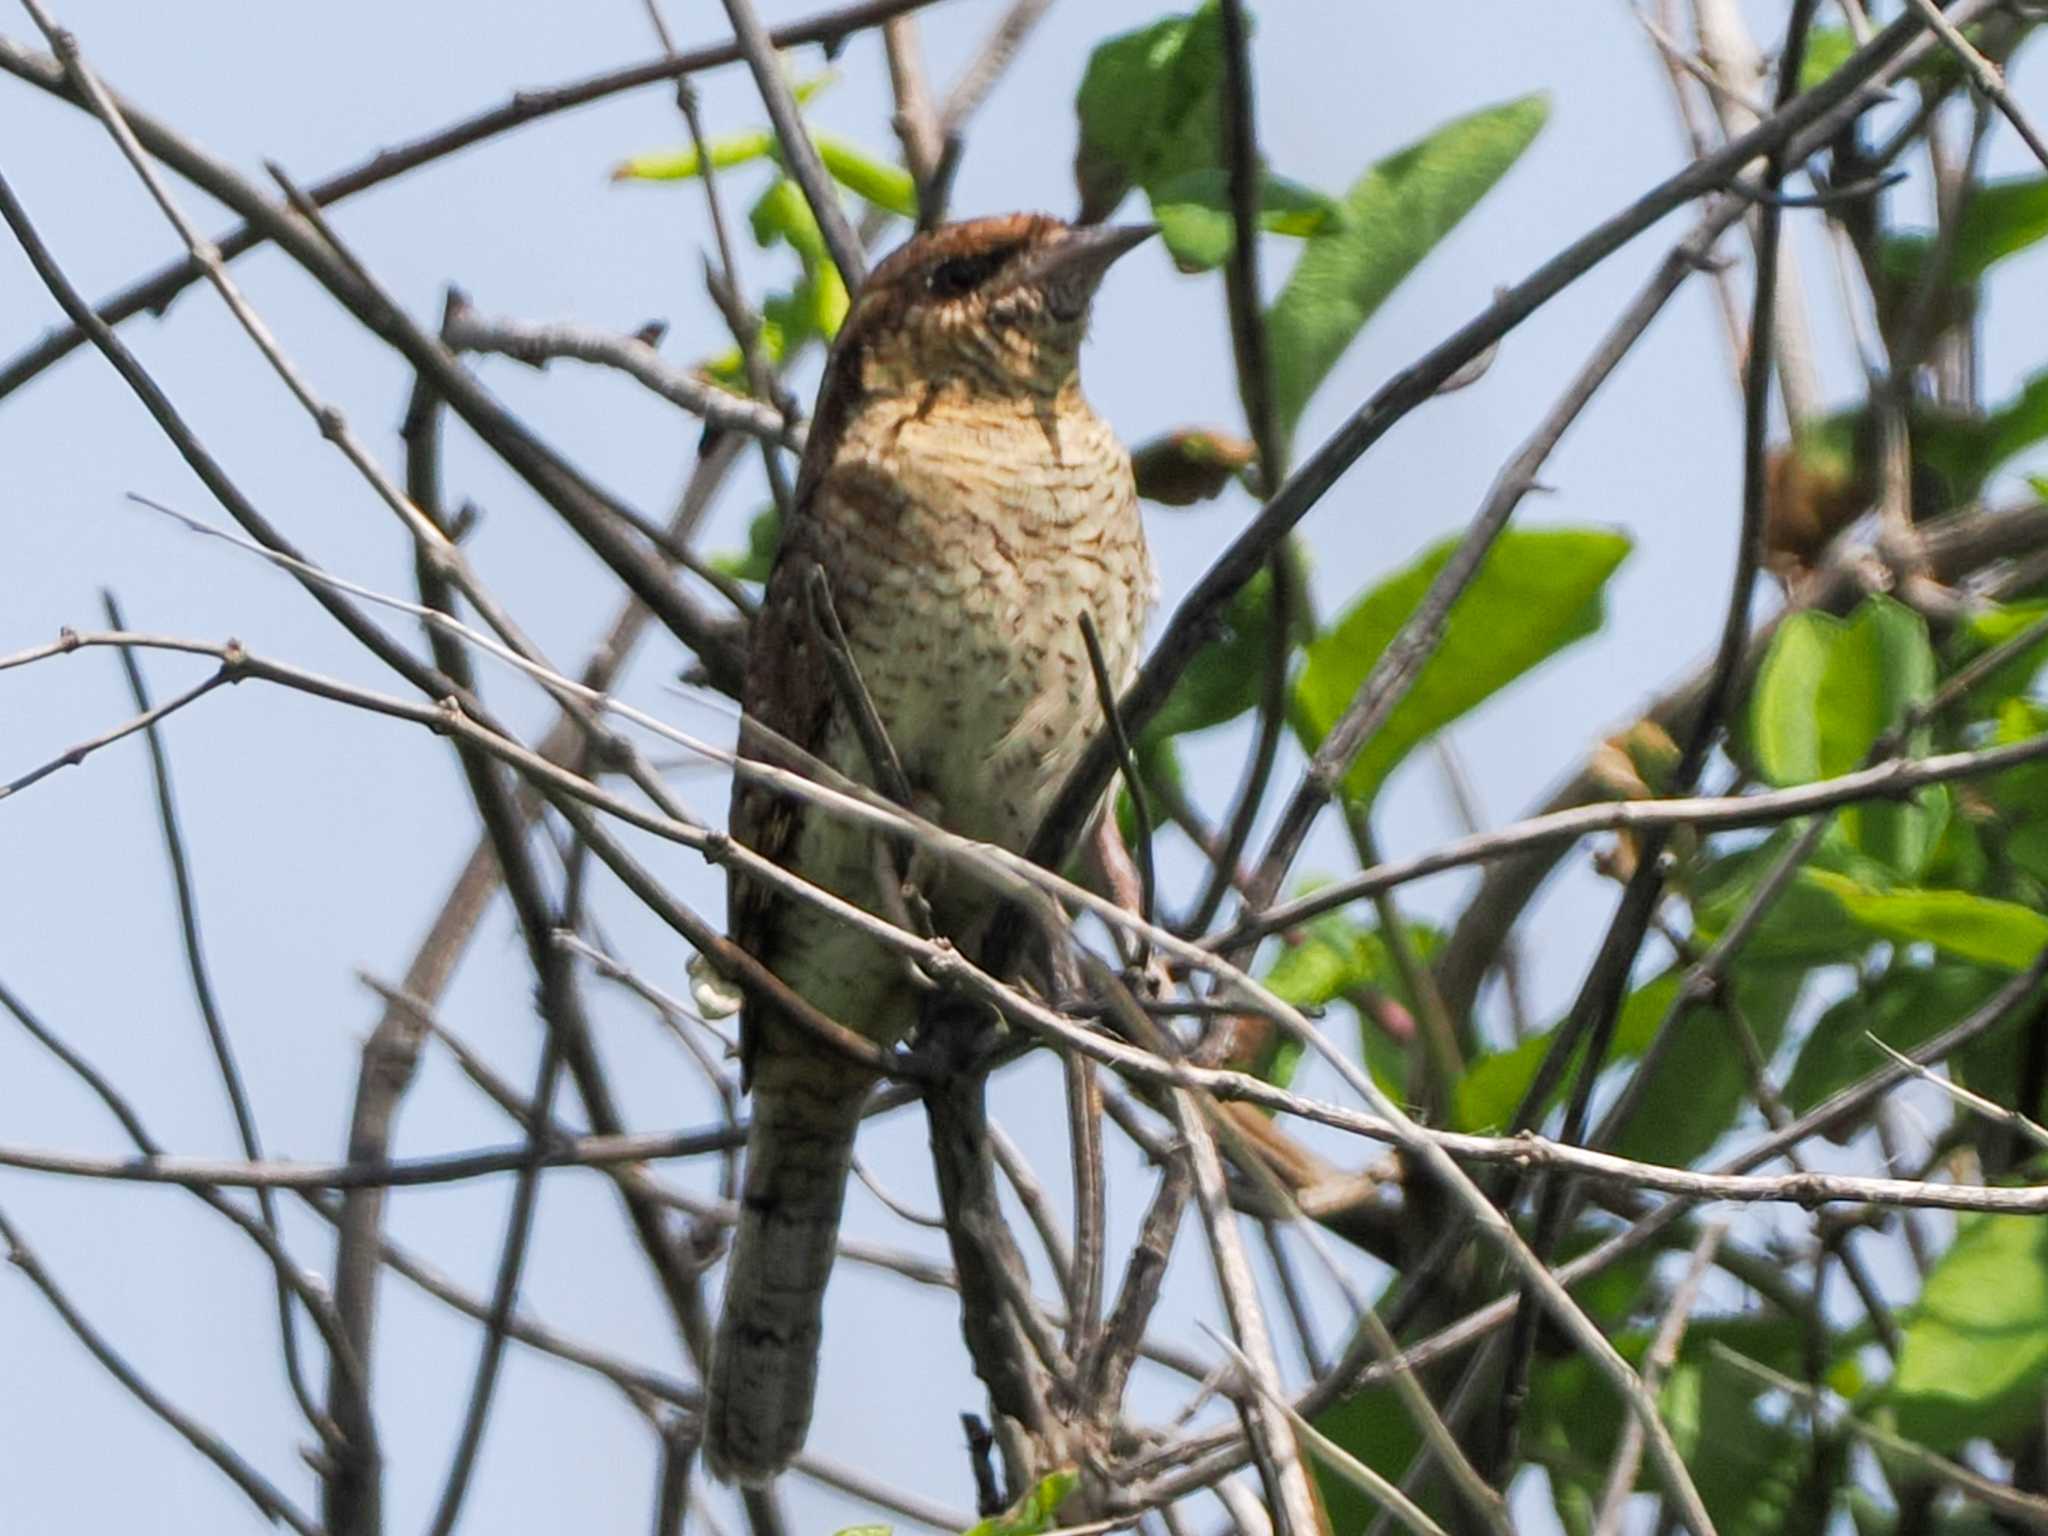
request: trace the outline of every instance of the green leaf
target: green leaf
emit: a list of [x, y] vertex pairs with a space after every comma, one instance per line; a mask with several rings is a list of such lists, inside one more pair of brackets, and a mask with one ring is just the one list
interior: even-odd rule
[[1791, 615], [1779, 628], [1753, 687], [1750, 711], [1750, 745], [1758, 767], [1770, 784], [1783, 787], [1848, 773], [1863, 765], [1875, 740], [1933, 691], [1936, 669], [1924, 619], [1888, 598], [1872, 597], [1845, 620], [1811, 608]]
[[[1743, 952], [1759, 960], [1800, 960], [1812, 964], [1857, 960], [1872, 945], [1870, 935], [1847, 916], [1833, 896], [1795, 881], [1785, 887], [1762, 916]], [[1784, 827], [1755, 845], [1709, 859], [1692, 879], [1695, 937], [1704, 944], [1716, 941], [1748, 906], [1761, 882], [1800, 834], [1798, 827]], [[1813, 866], [1882, 879], [1883, 870], [1856, 851], [1838, 825], [1831, 825], [1811, 859]]]
[[748, 531], [748, 546], [745, 551], [714, 554], [709, 563], [721, 573], [742, 581], [765, 583], [770, 572], [780, 537], [780, 516], [777, 507], [771, 503], [759, 511], [750, 521]]
[[[1679, 1023], [1635, 1113], [1625, 1124], [1612, 1149], [1620, 1156], [1676, 1167], [1689, 1166], [1734, 1128], [1751, 1096], [1751, 1087], [1731, 1017], [1713, 1006], [1691, 1008]], [[1775, 1054], [1808, 972], [1804, 966], [1766, 966], [1751, 961], [1736, 966], [1733, 991], [1740, 1018], [1750, 1027], [1766, 1062]]]
[[[1364, 1464], [1397, 1483], [1421, 1443], [1413, 1418], [1390, 1387], [1376, 1386], [1354, 1393], [1321, 1412], [1311, 1421], [1315, 1428]], [[1310, 1461], [1333, 1531], [1362, 1532], [1370, 1527], [1381, 1506], [1350, 1481], [1329, 1471], [1311, 1449]], [[1425, 1509], [1435, 1501], [1425, 1497]]]
[[[1411, 749], [1569, 644], [1596, 631], [1602, 620], [1601, 589], [1631, 547], [1626, 535], [1604, 530], [1510, 530], [1502, 535], [1449, 615], [1441, 643], [1379, 732], [1360, 753], [1345, 781], [1346, 793], [1368, 802]], [[1414, 564], [1367, 592], [1310, 645], [1294, 694], [1293, 723], [1306, 746], [1313, 751], [1350, 704], [1360, 684], [1455, 550], [1456, 538], [1437, 544]]]
[[1801, 93], [1812, 89], [1830, 77], [1856, 49], [1855, 39], [1848, 28], [1836, 26], [1813, 27], [1808, 33], [1798, 88]]
[[2031, 376], [2013, 399], [1993, 409], [1987, 419], [1989, 437], [1984, 468], [1986, 476], [2014, 456], [2048, 437], [2048, 369]]
[[1164, 705], [1142, 734], [1147, 743], [1225, 723], [1258, 705], [1272, 644], [1273, 594], [1270, 568], [1262, 567], [1235, 595], [1223, 614], [1220, 631], [1194, 658]]
[[1867, 1036], [1874, 1036], [1897, 1051], [1908, 1052], [1981, 1005], [2003, 981], [2001, 975], [1971, 966], [1942, 962], [1929, 966], [1895, 964], [1877, 985], [1850, 994], [1825, 1010], [1804, 1041], [1782, 1094], [1794, 1114], [1802, 1114], [1887, 1063]]
[[1900, 1356], [1888, 1396], [1896, 1412], [1898, 1433], [1938, 1451], [1952, 1450], [1970, 1439], [2014, 1430], [2038, 1414], [2041, 1387], [2048, 1378], [2048, 1222], [2034, 1217], [1966, 1214], [1959, 1217], [1956, 1240], [1931, 1271], [1903, 1334]]
[[[632, 180], [661, 181], [692, 179], [701, 174], [702, 166], [695, 146], [686, 146], [675, 150], [655, 152], [630, 158], [617, 165], [610, 174], [613, 181]], [[708, 139], [706, 145], [713, 168], [722, 171], [765, 158], [772, 153], [776, 142], [773, 134], [765, 130]]]
[[[1234, 224], [1227, 169], [1208, 166], [1175, 176], [1150, 191], [1151, 210], [1167, 246], [1180, 271], [1195, 272], [1215, 268], [1227, 260], [1234, 246]], [[1267, 232], [1302, 238], [1313, 236], [1341, 213], [1334, 200], [1317, 190], [1269, 173], [1260, 177], [1258, 225]]]
[[[1715, 1354], [1689, 1347], [1667, 1381], [1666, 1399], [1685, 1406], [1673, 1431], [1702, 1500], [1718, 1529], [1730, 1532], [1816, 1532], [1822, 1528], [1796, 1518], [1804, 1481], [1809, 1477], [1824, 1479], [1824, 1486], [1842, 1481], [1842, 1467], [1831, 1476], [1824, 1466], [1815, 1467], [1815, 1448], [1795, 1417], [1758, 1411], [1757, 1399], [1765, 1389], [1747, 1373]], [[1836, 1446], [1832, 1455], [1838, 1464], [1843, 1452]]]
[[839, 183], [874, 206], [906, 218], [915, 219], [918, 211], [915, 183], [907, 171], [876, 158], [857, 145], [834, 136], [816, 133], [813, 140], [825, 169]]
[[2048, 237], [2048, 176], [2033, 176], [1986, 182], [1976, 189], [1965, 204], [1956, 235], [1953, 269], [1958, 280], [1975, 280], [1997, 262]]
[[2048, 945], [2048, 916], [2027, 906], [1955, 890], [1902, 888], [1889, 890], [1874, 889], [1851, 878], [1821, 870], [1802, 870], [1802, 880], [1834, 895], [1851, 918], [1878, 935], [1899, 943], [1928, 943], [1958, 958], [2011, 971], [2025, 970]]
[[[1749, 713], [1749, 749], [1767, 781], [1781, 787], [1848, 773], [1864, 764], [1874, 743], [1935, 689], [1936, 666], [1924, 619], [1891, 599], [1872, 597], [1845, 620], [1811, 608], [1792, 615], [1779, 628], [1753, 687]], [[1905, 877], [1917, 875], [1933, 847], [1946, 814], [1946, 797], [1925, 796], [1911, 805], [1873, 804], [1845, 808], [1840, 820], [1851, 841]]]
[[819, 227], [797, 183], [779, 176], [750, 210], [750, 226], [757, 243], [764, 248], [785, 243], [799, 256], [805, 278], [792, 290], [771, 296], [762, 303], [764, 321], [777, 329], [779, 351], [786, 352], [810, 337], [831, 338], [850, 307], [848, 295]]
[[1039, 1536], [1055, 1527], [1058, 1508], [1079, 1484], [1078, 1473], [1072, 1469], [1061, 1469], [1048, 1474], [1022, 1499], [1005, 1512], [976, 1524], [963, 1536]]
[[[1990, 605], [1968, 617], [1963, 629], [1964, 643], [1959, 647], [1958, 662], [1967, 662], [2034, 627], [2048, 617], [2048, 599], [2004, 606]], [[1975, 716], [1995, 715], [2009, 700], [2028, 691], [2048, 661], [2048, 636], [1997, 667], [1965, 695], [1964, 704]]]
[[[698, 177], [702, 169], [695, 145], [668, 151], [660, 151], [622, 161], [611, 173], [612, 180], [677, 180]], [[705, 145], [714, 171], [737, 167], [775, 154], [777, 141], [772, 131], [764, 128], [744, 133], [708, 138]], [[804, 104], [837, 79], [836, 72], [828, 71], [793, 83], [793, 94], [798, 104]]]
[[886, 1524], [862, 1524], [841, 1528], [834, 1536], [892, 1536], [893, 1528]]
[[[1387, 1042], [1386, 1033], [1371, 1023], [1359, 1003], [1361, 993], [1381, 994], [1413, 1016], [1420, 1014], [1420, 1002], [1411, 992], [1380, 928], [1359, 923], [1341, 913], [1330, 913], [1311, 921], [1298, 939], [1282, 948], [1262, 981], [1281, 998], [1300, 1007], [1319, 1008], [1335, 1002], [1347, 1003], [1358, 1014], [1362, 1054], [1378, 1077], [1389, 1063], [1377, 1058], [1377, 1047]], [[1406, 927], [1409, 946], [1426, 967], [1443, 944], [1441, 932], [1425, 924], [1410, 923]], [[1299, 1048], [1282, 1048], [1260, 1074], [1284, 1086], [1302, 1053]]]
[[1213, 0], [1191, 13], [1174, 15], [1103, 42], [1090, 55], [1076, 98], [1079, 138], [1075, 167], [1084, 222], [1108, 217], [1132, 186], [1156, 186], [1183, 172], [1220, 165], [1219, 101], [1224, 59], [1219, 10]]
[[[1523, 1040], [1511, 1049], [1480, 1056], [1472, 1062], [1453, 1090], [1451, 1106], [1454, 1123], [1459, 1130], [1490, 1133], [1506, 1127], [1534, 1080], [1538, 1067], [1551, 1049], [1559, 1025]], [[1673, 969], [1634, 990], [1624, 1002], [1609, 1053], [1610, 1063], [1632, 1059], [1643, 1051], [1677, 995], [1680, 974]], [[1542, 1107], [1545, 1112], [1559, 1101], [1557, 1093]]]
[[1311, 396], [1374, 312], [1417, 264], [1450, 232], [1521, 156], [1548, 118], [1547, 98], [1534, 94], [1459, 118], [1368, 170], [1342, 198], [1343, 217], [1330, 222], [1308, 242], [1267, 319], [1276, 406], [1284, 428], [1291, 432]]

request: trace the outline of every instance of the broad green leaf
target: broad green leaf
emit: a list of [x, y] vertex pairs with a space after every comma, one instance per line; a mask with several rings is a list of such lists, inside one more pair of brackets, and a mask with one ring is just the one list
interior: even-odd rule
[[915, 219], [918, 211], [915, 182], [906, 170], [879, 160], [857, 145], [834, 136], [819, 133], [812, 136], [824, 168], [836, 181], [874, 206], [906, 218]]
[[794, 181], [784, 177], [775, 180], [750, 211], [750, 226], [757, 243], [764, 248], [786, 243], [798, 256], [805, 275], [793, 290], [769, 296], [762, 305], [764, 323], [775, 328], [782, 353], [813, 337], [830, 339], [844, 318], [851, 301], [803, 193]]
[[[1961, 216], [1945, 278], [1953, 291], [1946, 302], [1950, 314], [1964, 312], [1974, 303], [1974, 286], [1992, 266], [2048, 237], [2048, 177], [2034, 176], [1983, 183], [1970, 197]], [[1913, 303], [1935, 243], [1931, 235], [1916, 230], [1884, 237], [1878, 245], [1878, 263], [1891, 292], [1884, 297], [1892, 306]]]
[[[1999, 811], [2003, 824], [2011, 828], [2002, 851], [2019, 869], [2040, 884], [2033, 892], [2022, 892], [2038, 899], [2048, 894], [2039, 887], [2048, 887], [2048, 760], [2037, 759], [2006, 770], [1979, 786]], [[2007, 697], [1999, 707], [1993, 743], [2003, 746], [2035, 739], [2048, 732], [2048, 706], [2026, 696]]]
[[[1748, 1081], [1726, 1019], [1709, 1007], [1689, 1009], [1644, 1098], [1613, 1150], [1625, 1156], [1676, 1166], [1688, 1165], [1731, 1128], [1748, 1096]], [[1475, 1059], [1454, 1089], [1451, 1108], [1458, 1129], [1476, 1132], [1497, 1131], [1509, 1123], [1556, 1037], [1555, 1027], [1506, 1050]], [[1735, 996], [1766, 1057], [1776, 1048], [1806, 974], [1803, 966], [1745, 964], [1736, 970]], [[1607, 1058], [1609, 1066], [1635, 1060], [1647, 1049], [1678, 996], [1680, 973], [1672, 969], [1636, 989], [1625, 999]], [[1559, 1104], [1574, 1073], [1567, 1073], [1542, 1109], [1545, 1115]]]
[[[1759, 770], [1773, 785], [1792, 785], [1848, 773], [1864, 764], [1874, 743], [1935, 689], [1936, 666], [1924, 619], [1891, 599], [1872, 597], [1845, 620], [1811, 608], [1790, 616], [1779, 628], [1752, 690], [1749, 713], [1749, 744]], [[1915, 803], [1851, 806], [1839, 814], [1852, 842], [1906, 878], [1918, 874], [1938, 836], [1946, 811], [1946, 797], [1924, 796]]]
[[[627, 159], [613, 169], [610, 179], [661, 181], [691, 179], [701, 174], [702, 166], [695, 146], [686, 146], [675, 150], [655, 152]], [[725, 170], [765, 158], [772, 153], [776, 141], [771, 131], [757, 131], [713, 138], [705, 143], [714, 170]]]
[[1849, 916], [1874, 933], [1898, 943], [1928, 943], [1957, 958], [2010, 971], [2025, 970], [2048, 945], [2048, 915], [2027, 906], [1956, 890], [1902, 888], [1883, 891], [1824, 870], [1806, 869], [1801, 879], [1835, 896]]
[[2039, 175], [1987, 182], [1978, 187], [1965, 203], [1955, 241], [1954, 270], [1959, 279], [1974, 280], [1995, 263], [2048, 237], [2048, 176]]
[[1154, 187], [1183, 172], [1220, 165], [1219, 100], [1224, 61], [1219, 11], [1213, 0], [1191, 13], [1173, 15], [1103, 42], [1090, 55], [1075, 101], [1080, 133], [1075, 165], [1084, 221], [1107, 217], [1132, 186]]
[[[1347, 794], [1368, 802], [1411, 749], [1566, 646], [1596, 631], [1603, 619], [1602, 588], [1631, 547], [1626, 535], [1604, 530], [1510, 530], [1502, 535], [1448, 616], [1443, 640], [1377, 735], [1365, 745], [1344, 781]], [[1370, 670], [1457, 547], [1454, 539], [1436, 545], [1411, 566], [1367, 592], [1310, 645], [1294, 694], [1294, 727], [1312, 751], [1346, 710]]]
[[799, 185], [789, 177], [778, 177], [754, 204], [749, 213], [750, 228], [758, 245], [765, 249], [779, 243], [786, 244], [808, 263], [815, 261], [829, 261], [829, 249]]
[[[2048, 437], [2048, 371], [2033, 375], [2012, 398], [1979, 415], [1964, 414], [1923, 403], [1913, 409], [1910, 425], [1916, 469], [1916, 516], [1924, 490], [1938, 489], [1940, 511], [1973, 498], [1992, 475], [2013, 458]], [[1939, 480], [1931, 484], [1925, 472], [1932, 470]]]
[[2036, 820], [2018, 827], [2007, 838], [2004, 850], [2006, 856], [2038, 881], [2048, 885], [2048, 820]]
[[[1151, 189], [1150, 202], [1163, 239], [1178, 267], [1185, 272], [1208, 270], [1227, 260], [1234, 245], [1234, 224], [1227, 169], [1210, 167], [1182, 173]], [[1337, 204], [1321, 191], [1267, 173], [1260, 178], [1258, 224], [1264, 231], [1306, 239], [1324, 228], [1332, 218], [1342, 217]]]
[[1887, 1064], [1868, 1036], [1874, 1036], [1894, 1049], [1907, 1053], [1981, 1005], [2006, 978], [1976, 967], [1944, 962], [1929, 966], [1895, 964], [1877, 984], [1846, 996], [1823, 1012], [1803, 1043], [1782, 1095], [1795, 1114], [1804, 1114], [1837, 1092]]
[[1007, 1511], [976, 1524], [963, 1536], [1040, 1536], [1057, 1525], [1057, 1510], [1078, 1485], [1078, 1473], [1071, 1469], [1061, 1469], [1048, 1474], [1022, 1499]]
[[1795, 1418], [1759, 1411], [1757, 1400], [1766, 1389], [1750, 1375], [1692, 1340], [1689, 1332], [1686, 1351], [1666, 1382], [1665, 1399], [1674, 1406], [1672, 1430], [1701, 1498], [1718, 1530], [1730, 1532], [1817, 1532], [1821, 1527], [1793, 1520], [1803, 1483], [1808, 1475], [1828, 1476], [1814, 1467], [1815, 1447]]
[[1934, 689], [1936, 667], [1923, 619], [1892, 600], [1874, 596], [1845, 620], [1811, 608], [1794, 614], [1781, 625], [1755, 680], [1750, 707], [1750, 744], [1760, 772], [1773, 785], [1788, 786], [1848, 773], [1861, 766], [1878, 738]]
[[[1533, 1361], [1523, 1431], [1526, 1455], [1547, 1468], [1554, 1487], [1598, 1485], [1606, 1467], [1611, 1463], [1628, 1411], [1585, 1356], [1573, 1354], [1558, 1358]], [[1649, 1342], [1641, 1329], [1626, 1329], [1613, 1336], [1617, 1349], [1632, 1362], [1639, 1362]]]
[[1308, 242], [1267, 318], [1276, 408], [1284, 428], [1291, 432], [1318, 386], [1387, 296], [1500, 179], [1528, 147], [1548, 117], [1547, 99], [1534, 94], [1456, 119], [1368, 170], [1341, 199], [1343, 218], [1334, 219]]
[[2009, 1432], [2038, 1415], [2041, 1389], [2048, 1376], [2048, 1222], [2035, 1217], [1964, 1214], [1959, 1219], [1955, 1241], [1931, 1271], [1905, 1328], [1896, 1372], [1887, 1395], [1896, 1413], [1898, 1433], [1938, 1451], [1952, 1450], [1972, 1438]]
[[[611, 174], [613, 180], [678, 180], [696, 178], [703, 170], [695, 145], [630, 158], [616, 166]], [[773, 133], [766, 128], [738, 134], [710, 137], [705, 144], [713, 170], [722, 171], [774, 155], [777, 141]], [[836, 72], [828, 71], [793, 83], [793, 96], [801, 106], [837, 79]]]
[[[1174, 742], [1169, 738], [1154, 739], [1147, 737], [1134, 744], [1138, 769], [1149, 796], [1149, 806], [1155, 824], [1163, 825], [1169, 820], [1163, 809], [1169, 795], [1185, 800], [1185, 777]], [[1136, 847], [1137, 827], [1135, 812], [1127, 787], [1119, 781], [1116, 807], [1119, 828], [1128, 847]]]

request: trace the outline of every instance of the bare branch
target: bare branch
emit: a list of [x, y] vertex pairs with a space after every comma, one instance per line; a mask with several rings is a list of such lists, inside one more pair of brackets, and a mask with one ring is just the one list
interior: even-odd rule
[[802, 191], [849, 294], [859, 293], [866, 271], [863, 247], [846, 216], [844, 205], [810, 137], [771, 40], [749, 0], [724, 0], [726, 12], [777, 135], [782, 161]]
[[4, 1214], [0, 1214], [0, 1237], [7, 1245], [7, 1258], [35, 1285], [73, 1334], [134, 1397], [222, 1471], [270, 1521], [284, 1523], [303, 1536], [321, 1536], [320, 1528], [223, 1440], [171, 1403], [98, 1333], [72, 1303]]
[[774, 445], [800, 452], [803, 435], [773, 406], [713, 385], [664, 361], [652, 345], [638, 336], [614, 333], [566, 322], [542, 323], [480, 316], [459, 291], [451, 293], [441, 332], [443, 341], [456, 350], [504, 355], [539, 369], [555, 358], [566, 358], [623, 371], [664, 399], [716, 429], [736, 431]]

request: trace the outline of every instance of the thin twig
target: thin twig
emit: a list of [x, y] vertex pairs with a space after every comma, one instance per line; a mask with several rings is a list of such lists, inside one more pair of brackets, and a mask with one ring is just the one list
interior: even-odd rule
[[[1671, 1295], [1644, 1364], [1645, 1388], [1657, 1392], [1676, 1361], [1698, 1292], [1726, 1229], [1724, 1223], [1706, 1225], [1694, 1248], [1686, 1270]], [[1599, 1503], [1593, 1536], [1620, 1536], [1626, 1503], [1634, 1488], [1642, 1453], [1642, 1438], [1638, 1425], [1632, 1421], [1625, 1425]]]
[[[180, 921], [181, 938], [193, 994], [228, 1099], [244, 1156], [255, 1162], [263, 1157], [255, 1116], [218, 1001], [204, 950], [195, 885], [172, 784], [168, 754], [139, 661], [132, 649], [120, 648], [119, 655], [132, 699], [140, 715], [150, 720], [145, 730], [159, 822], [172, 875]], [[275, 1284], [282, 1352], [288, 1381], [305, 1417], [332, 1454], [346, 1438], [336, 1421], [321, 1409], [306, 1378], [298, 1344], [291, 1289], [281, 1274]], [[273, 1194], [259, 1190], [258, 1206], [263, 1222], [281, 1245], [283, 1239]], [[112, 591], [101, 592], [109, 625], [116, 630], [127, 628]]]
[[2044, 168], [2048, 168], [2048, 142], [2027, 117], [2007, 88], [2001, 69], [1980, 52], [1932, 0], [1908, 0], [1912, 7], [1962, 64], [1974, 88], [1990, 100], [2005, 117]]
[[[1874, 1448], [1902, 1458], [1990, 1510], [2016, 1520], [2035, 1530], [2048, 1529], [2048, 1499], [2001, 1484], [1847, 1411], [1837, 1411], [1834, 1422]], [[1827, 1397], [1813, 1387], [1774, 1371], [1716, 1339], [1707, 1346], [1711, 1353], [1730, 1366], [1776, 1390], [1821, 1409], [1829, 1405]]]
[[2015, 1108], [2009, 1108], [1970, 1090], [1949, 1078], [1940, 1076], [1901, 1053], [1874, 1035], [1866, 1032], [1866, 1038], [1882, 1052], [1917, 1078], [1930, 1084], [1962, 1106], [1990, 1121], [2010, 1128], [2037, 1147], [2048, 1149], [2048, 1129]]
[[[1153, 823], [1143, 780], [1137, 768], [1132, 742], [1119, 713], [1115, 687], [1092, 614], [1084, 609], [1078, 622], [1088, 655], [1097, 693], [1098, 704], [1116, 750], [1125, 788], [1131, 800], [1137, 845], [1135, 855], [1139, 874], [1140, 918], [1149, 925], [1156, 915], [1156, 874], [1153, 851]], [[1137, 961], [1141, 968], [1148, 963], [1146, 952], [1141, 949]]]
[[801, 451], [802, 430], [788, 423], [772, 402], [758, 401], [705, 382], [699, 375], [669, 365], [644, 338], [566, 322], [543, 323], [481, 316], [459, 291], [451, 291], [440, 335], [455, 350], [502, 355], [539, 369], [558, 357], [622, 371], [659, 396], [716, 429], [736, 431], [775, 446]]
[[[310, 185], [306, 191], [316, 205], [326, 207], [495, 136], [543, 118], [627, 91], [742, 61], [743, 55], [736, 42], [728, 41], [611, 70], [560, 85], [518, 91], [500, 105], [378, 152], [362, 163]], [[931, 4], [936, 0], [862, 0], [858, 3], [774, 28], [768, 36], [777, 50], [812, 44], [836, 45], [849, 36]], [[136, 280], [95, 307], [97, 317], [110, 326], [145, 311], [161, 316], [180, 293], [205, 276], [199, 264], [186, 256]], [[56, 329], [0, 367], [0, 398], [26, 383], [89, 339], [76, 322]], [[63, 71], [55, 61], [0, 38], [0, 68], [47, 89], [62, 89]], [[228, 261], [273, 238], [261, 221], [247, 221], [211, 242]], [[1042, 10], [1047, 0], [1026, 0]]]
[[35, 1285], [71, 1332], [136, 1399], [221, 1470], [240, 1489], [269, 1521], [287, 1524], [301, 1536], [321, 1536], [320, 1528], [221, 1438], [173, 1405], [90, 1324], [4, 1215], [0, 1213], [0, 1237], [7, 1245], [7, 1259]]
[[810, 137], [769, 36], [748, 0], [724, 0], [726, 12], [776, 133], [781, 160], [802, 191], [849, 294], [859, 293], [866, 271], [863, 247], [846, 216], [844, 205]]
[[[1888, 26], [1816, 88], [1801, 94], [1753, 130], [1675, 174], [1550, 259], [1523, 281], [1498, 293], [1489, 308], [1381, 387], [1291, 475], [1181, 601], [1121, 705], [1128, 730], [1141, 734], [1211, 633], [1214, 617], [1353, 462], [1411, 410], [1433, 397], [1438, 387], [1545, 303], [1644, 229], [1688, 201], [1717, 189], [1758, 155], [1790, 145], [1792, 160], [1831, 137], [1837, 126], [1862, 110], [1866, 86], [1909, 64], [1931, 42], [1913, 19], [1901, 19]], [[1030, 856], [1041, 865], [1056, 867], [1099, 801], [1114, 771], [1114, 749], [1099, 732], [1034, 835]], [[1954, 17], [1967, 22], [1998, 0], [1960, 0]]]

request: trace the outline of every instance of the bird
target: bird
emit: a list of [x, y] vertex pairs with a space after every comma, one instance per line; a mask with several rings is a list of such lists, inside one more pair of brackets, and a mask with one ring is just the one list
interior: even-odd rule
[[[1080, 391], [1079, 358], [1095, 293], [1110, 265], [1155, 232], [1150, 225], [1076, 225], [1030, 213], [972, 219], [919, 232], [880, 263], [860, 288], [830, 351], [791, 502], [752, 632], [742, 695], [741, 753], [772, 733], [879, 790], [847, 693], [834, 685], [809, 596], [821, 570], [851, 655], [919, 811], [961, 835], [1021, 852], [1103, 718], [1080, 621], [1091, 617], [1115, 685], [1129, 685], [1157, 588], [1127, 451]], [[767, 1483], [802, 1450], [814, 1408], [824, 1297], [860, 1115], [873, 1075], [754, 992], [740, 1006], [742, 1082], [753, 1094], [743, 1189], [707, 1386], [703, 1448], [713, 1474], [749, 1487]], [[875, 1043], [892, 1046], [917, 1022], [920, 991], [904, 960], [839, 920], [735, 868], [728, 873], [730, 938], [806, 1002]], [[887, 862], [870, 832], [738, 773], [728, 821], [733, 839], [767, 860], [873, 912], [886, 913]], [[937, 934], [967, 944], [991, 917], [993, 901], [969, 878], [919, 868], [917, 883]]]

